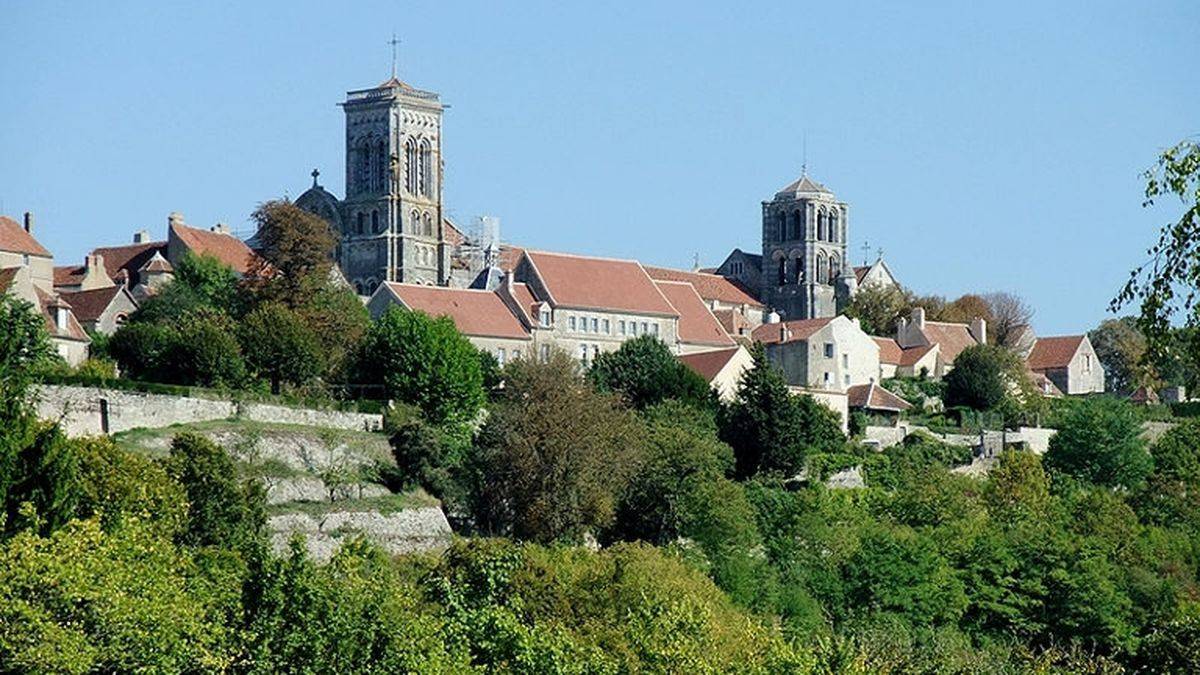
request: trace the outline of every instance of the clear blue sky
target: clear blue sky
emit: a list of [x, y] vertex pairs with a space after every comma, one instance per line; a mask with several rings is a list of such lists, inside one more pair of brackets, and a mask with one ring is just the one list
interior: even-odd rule
[[732, 247], [759, 248], [761, 202], [799, 174], [806, 134], [810, 173], [849, 203], [854, 261], [864, 240], [881, 247], [901, 281], [920, 293], [1010, 290], [1027, 298], [1036, 309], [1035, 326], [1043, 334], [1085, 330], [1104, 318], [1106, 303], [1175, 208], [1143, 211], [1140, 173], [1166, 145], [1200, 133], [1200, 2], [1177, 2], [981, 3], [655, 3], [543, 3], [339, 3], [67, 3], [11, 1], [0, 4], [0, 92], [0, 200], [4, 214], [37, 213], [39, 237], [63, 263], [78, 262], [92, 246], [126, 242], [137, 228], [163, 236], [168, 211], [181, 211], [195, 226], [224, 221], [243, 229], [256, 202], [306, 189], [312, 167], [321, 167], [326, 187], [342, 195], [344, 91], [376, 84], [388, 76], [392, 30], [401, 37], [401, 77], [452, 104], [445, 119], [446, 204], [459, 223], [487, 213], [500, 216], [505, 239], [542, 248], [627, 257], [664, 265], [717, 264]]

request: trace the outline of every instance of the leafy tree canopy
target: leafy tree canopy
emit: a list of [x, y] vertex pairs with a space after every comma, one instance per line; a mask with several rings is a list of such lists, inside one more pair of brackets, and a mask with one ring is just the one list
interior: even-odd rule
[[702, 378], [679, 361], [666, 344], [653, 335], [643, 335], [624, 342], [619, 349], [598, 355], [587, 375], [600, 391], [616, 392], [632, 407], [641, 409], [669, 398], [707, 406], [713, 399], [711, 388]]
[[1045, 456], [1046, 465], [1082, 480], [1101, 485], [1131, 489], [1139, 487], [1152, 469], [1154, 462], [1141, 435], [1141, 421], [1132, 406], [1124, 400], [1107, 397], [1093, 397], [1082, 401], [1065, 414]]

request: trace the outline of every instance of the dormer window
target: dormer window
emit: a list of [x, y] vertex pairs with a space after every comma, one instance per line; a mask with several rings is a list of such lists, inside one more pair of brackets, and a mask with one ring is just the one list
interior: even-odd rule
[[68, 319], [68, 313], [66, 308], [61, 306], [55, 307], [56, 313], [56, 326], [59, 331], [63, 332], [67, 331]]
[[543, 307], [540, 312], [539, 320], [542, 327], [549, 327], [551, 322], [551, 311], [547, 308]]

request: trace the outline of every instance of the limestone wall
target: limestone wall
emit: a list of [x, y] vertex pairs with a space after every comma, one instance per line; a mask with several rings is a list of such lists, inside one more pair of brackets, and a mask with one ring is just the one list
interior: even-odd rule
[[192, 423], [236, 417], [261, 422], [302, 425], [347, 430], [371, 431], [382, 428], [382, 415], [336, 411], [292, 408], [278, 405], [230, 401], [76, 386], [42, 385], [36, 392], [38, 417], [60, 423], [68, 436], [110, 434], [137, 428], [160, 428], [177, 424]]

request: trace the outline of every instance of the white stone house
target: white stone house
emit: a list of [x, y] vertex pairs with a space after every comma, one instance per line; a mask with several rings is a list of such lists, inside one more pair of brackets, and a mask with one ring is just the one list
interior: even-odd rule
[[1027, 359], [1027, 366], [1031, 372], [1044, 376], [1051, 381], [1058, 390], [1067, 395], [1098, 393], [1104, 391], [1105, 375], [1090, 341], [1086, 335], [1043, 337], [1037, 339]]
[[87, 358], [90, 339], [76, 318], [70, 305], [54, 289], [54, 268], [52, 255], [33, 236], [34, 217], [26, 212], [23, 225], [7, 217], [0, 216], [0, 293], [11, 294], [32, 304], [43, 316], [51, 344], [68, 364], [74, 366], [81, 363]]
[[849, 387], [876, 381], [880, 376], [880, 349], [878, 344], [862, 330], [857, 320], [851, 320], [842, 314], [835, 317], [767, 323], [755, 330], [753, 334], [754, 340], [763, 344], [769, 361], [781, 369], [788, 384], [792, 386], [825, 391], [845, 392]]

